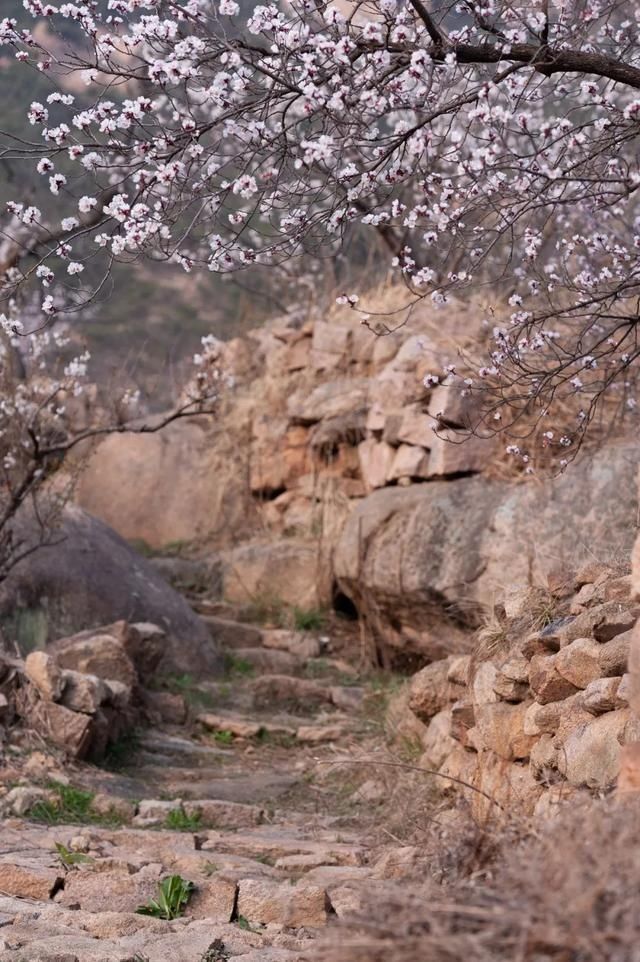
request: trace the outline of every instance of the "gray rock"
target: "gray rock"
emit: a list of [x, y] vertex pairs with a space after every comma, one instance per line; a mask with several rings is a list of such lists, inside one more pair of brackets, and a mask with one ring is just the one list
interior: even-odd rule
[[589, 459], [583, 456], [565, 475], [542, 484], [515, 484], [476, 477], [375, 491], [359, 503], [347, 520], [334, 553], [334, 571], [341, 590], [351, 598], [388, 654], [398, 649], [432, 659], [461, 649], [465, 644], [459, 625], [475, 626], [481, 605], [493, 605], [507, 584], [543, 583], [547, 572], [560, 564], [575, 565], [585, 558], [608, 558], [631, 550], [638, 499], [636, 484], [638, 452], [634, 444], [611, 445]]
[[[179, 594], [168, 585], [148, 562], [107, 525], [75, 506], [67, 506], [53, 544], [40, 548], [19, 563], [0, 587], [0, 627], [8, 640], [17, 640], [23, 652], [42, 647], [56, 639], [121, 619], [133, 622], [150, 622], [162, 627], [167, 633], [165, 665], [173, 670], [189, 672], [216, 672], [221, 664], [218, 649], [207, 627]], [[22, 518], [21, 527], [28, 536], [32, 523], [27, 518]]]

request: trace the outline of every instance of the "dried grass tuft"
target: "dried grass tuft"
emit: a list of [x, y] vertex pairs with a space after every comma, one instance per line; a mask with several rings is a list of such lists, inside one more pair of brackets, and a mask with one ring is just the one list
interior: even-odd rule
[[640, 887], [640, 823], [635, 802], [623, 804], [608, 800], [572, 807], [517, 844], [508, 827], [496, 827], [495, 843], [502, 853], [489, 874], [480, 880], [418, 890], [410, 886], [384, 892], [384, 901], [372, 902], [358, 918], [345, 919], [334, 938], [319, 947], [315, 962], [458, 962], [463, 958], [468, 962], [637, 962], [640, 957], [640, 913], [637, 906]]

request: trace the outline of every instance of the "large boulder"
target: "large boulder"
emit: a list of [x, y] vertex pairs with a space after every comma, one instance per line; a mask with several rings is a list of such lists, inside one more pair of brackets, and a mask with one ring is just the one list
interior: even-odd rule
[[287, 605], [305, 609], [318, 607], [318, 551], [314, 545], [290, 538], [281, 540], [250, 542], [222, 554], [223, 570], [223, 589], [225, 600], [239, 604], [264, 604], [268, 606]]
[[[249, 468], [249, 450], [247, 444], [237, 443], [246, 427], [239, 423], [228, 434], [214, 431], [206, 418], [191, 418], [176, 421], [157, 433], [111, 435], [96, 446], [81, 474], [75, 496], [79, 505], [111, 526], [127, 539], [142, 541], [155, 549], [179, 542], [205, 541], [214, 538], [222, 544], [232, 535], [234, 539], [246, 532], [255, 520], [248, 486]], [[241, 423], [240, 411], [236, 420]]]
[[[108, 526], [76, 506], [67, 506], [52, 543], [39, 548], [20, 562], [0, 587], [0, 625], [7, 640], [17, 641], [23, 652], [42, 647], [62, 637], [122, 619], [132, 622], [148, 622], [161, 627], [167, 634], [166, 651], [163, 667], [186, 672], [216, 671], [220, 664], [220, 656], [206, 624], [196, 615], [183, 598], [166, 583], [149, 562]], [[22, 519], [23, 533], [33, 526], [33, 521]]]
[[351, 598], [376, 635], [380, 646], [391, 652], [414, 652], [428, 660], [448, 654], [464, 645], [459, 626], [475, 626], [482, 606], [491, 606], [503, 596], [505, 585], [543, 584], [548, 571], [561, 565], [574, 566], [582, 560], [624, 557], [632, 547], [638, 501], [636, 475], [639, 454], [635, 445], [617, 444], [604, 449], [592, 458], [583, 457], [564, 475], [548, 482], [517, 485], [480, 476], [375, 491], [360, 502], [347, 520], [334, 553], [334, 572], [340, 590]]

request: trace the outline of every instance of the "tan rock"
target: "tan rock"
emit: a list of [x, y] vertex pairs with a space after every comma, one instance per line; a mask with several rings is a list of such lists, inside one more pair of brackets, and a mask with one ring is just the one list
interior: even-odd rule
[[419, 745], [426, 731], [425, 723], [417, 717], [410, 707], [410, 689], [408, 685], [403, 685], [388, 701], [385, 717], [385, 729], [393, 739]]
[[598, 642], [605, 643], [622, 634], [631, 630], [636, 622], [640, 610], [637, 605], [631, 606], [627, 604], [611, 601], [602, 605], [599, 611], [599, 616], [594, 625], [593, 635]]
[[62, 674], [64, 688], [60, 701], [64, 706], [74, 711], [94, 714], [104, 702], [109, 699], [110, 691], [104, 682], [95, 675], [86, 674], [69, 669], [63, 669]]
[[615, 579], [606, 581], [604, 585], [604, 601], [610, 601], [629, 602], [632, 597], [632, 579], [630, 575], [626, 575]]
[[583, 716], [583, 705], [584, 697], [582, 691], [562, 700], [542, 705], [534, 701], [526, 710], [523, 725], [525, 733], [531, 735], [539, 735], [545, 733], [556, 734], [564, 723], [577, 724], [585, 720]]
[[264, 818], [264, 810], [258, 806], [223, 800], [213, 799], [210, 800], [185, 801], [182, 806], [187, 816], [200, 816], [203, 825], [208, 827], [224, 829], [233, 828], [245, 828], [260, 824]]
[[554, 657], [554, 666], [558, 673], [565, 679], [577, 688], [584, 689], [594, 680], [600, 677], [601, 671], [600, 663], [601, 645], [591, 638], [579, 638], [560, 650]]
[[416, 478], [420, 479], [428, 477], [428, 456], [424, 449], [419, 447], [407, 444], [401, 444], [397, 450], [387, 477], [389, 482], [403, 478]]
[[38, 802], [49, 801], [52, 793], [44, 789], [33, 786], [16, 786], [9, 791], [3, 800], [3, 809], [6, 813], [7, 810], [20, 817], [26, 815]]
[[451, 722], [450, 731], [452, 738], [466, 746], [468, 732], [474, 727], [475, 721], [475, 711], [474, 706], [471, 702], [464, 700], [460, 700], [451, 705]]
[[367, 431], [372, 432], [382, 432], [385, 427], [387, 416], [388, 416], [382, 406], [376, 403], [374, 403], [369, 409], [366, 419], [365, 424]]
[[43, 651], [33, 651], [26, 657], [24, 665], [26, 675], [34, 686], [38, 689], [43, 698], [49, 701], [59, 701], [64, 687], [64, 683], [60, 669], [55, 660], [47, 653]]
[[46, 860], [34, 858], [13, 858], [9, 856], [1, 856], [0, 861], [0, 891], [6, 895], [46, 902], [63, 882], [63, 873], [60, 868], [47, 864]]
[[154, 724], [166, 724], [179, 726], [185, 724], [188, 716], [188, 707], [184, 697], [180, 694], [166, 691], [145, 691], [143, 701], [145, 711]]
[[477, 753], [468, 751], [458, 744], [454, 750], [449, 754], [439, 771], [439, 777], [434, 779], [434, 787], [444, 794], [452, 794], [460, 791], [460, 783], [472, 783], [477, 776], [478, 758]]
[[614, 574], [614, 570], [608, 565], [602, 562], [591, 560], [581, 565], [578, 569], [575, 576], [575, 585], [577, 589], [586, 584], [593, 584], [600, 583], [610, 578]]
[[536, 818], [546, 819], [556, 817], [559, 811], [570, 802], [575, 802], [576, 796], [580, 795], [579, 790], [565, 782], [557, 785], [553, 785], [543, 791], [537, 801], [533, 813]]
[[559, 701], [573, 694], [579, 689], [558, 673], [555, 663], [556, 655], [544, 656], [539, 655], [532, 658], [530, 669], [530, 686], [535, 698], [541, 705], [554, 701]]
[[494, 456], [495, 446], [492, 440], [471, 436], [461, 435], [454, 431], [444, 429], [434, 434], [430, 443], [429, 476], [433, 478], [465, 473], [479, 472], [485, 469]]
[[211, 731], [229, 731], [234, 737], [243, 738], [252, 738], [258, 735], [262, 728], [261, 724], [247, 719], [224, 715], [219, 715], [209, 712], [199, 714], [196, 720], [207, 729]]
[[[627, 686], [629, 705], [637, 717], [640, 717], [640, 619], [630, 634], [628, 658], [628, 678]], [[637, 578], [637, 584], [634, 589], [636, 596], [640, 598], [640, 533], [636, 539], [634, 550], [634, 578]]]
[[358, 444], [358, 452], [362, 477], [368, 491], [383, 487], [386, 483], [395, 457], [395, 449], [385, 442], [370, 438]]
[[390, 362], [396, 355], [402, 342], [402, 337], [400, 333], [391, 333], [378, 336], [374, 339], [373, 350], [373, 362], [376, 367], [380, 367]]
[[422, 737], [423, 754], [420, 759], [418, 766], [438, 771], [445, 762], [447, 757], [456, 747], [457, 743], [451, 735], [452, 714], [451, 709], [443, 709], [432, 717], [425, 732]]
[[283, 366], [287, 372], [294, 372], [306, 369], [311, 362], [311, 342], [309, 338], [302, 338], [297, 341], [289, 345], [283, 358]]
[[494, 689], [498, 673], [497, 667], [491, 662], [484, 662], [477, 666], [471, 682], [471, 688], [473, 701], [475, 705], [480, 705], [497, 702], [498, 698]]
[[432, 390], [428, 407], [428, 414], [432, 419], [443, 427], [466, 428], [471, 427], [473, 414], [473, 400], [470, 395], [464, 396], [458, 385], [438, 385]]
[[595, 678], [586, 688], [584, 694], [584, 708], [593, 715], [597, 715], [620, 708], [626, 707], [626, 702], [618, 699], [617, 694], [622, 677]]
[[532, 776], [536, 779], [545, 782], [557, 771], [559, 762], [559, 750], [555, 743], [554, 737], [550, 734], [543, 734], [532, 748], [530, 753], [529, 764]]
[[43, 701], [29, 707], [26, 717], [27, 724], [34, 729], [44, 738], [74, 757], [85, 758], [91, 746], [92, 734], [92, 720], [91, 716], [75, 712], [61, 705]]
[[262, 644], [266, 647], [286, 651], [305, 661], [319, 656], [321, 652], [321, 645], [318, 638], [308, 633], [296, 631], [274, 629], [262, 632]]
[[[625, 707], [630, 705], [632, 686], [631, 675], [627, 672], [621, 676], [619, 685], [617, 691], [617, 698], [622, 704], [618, 707]], [[634, 709], [634, 714], [639, 717], [636, 711]]]
[[131, 688], [136, 684], [137, 674], [133, 663], [118, 640], [110, 634], [97, 634], [79, 640], [70, 639], [55, 644], [54, 648], [56, 661], [60, 667], [95, 676], [99, 678], [118, 681]]
[[508, 815], [527, 816], [532, 814], [542, 789], [536, 782], [528, 765], [509, 761], [490, 751], [485, 751], [479, 756], [475, 776], [472, 783], [477, 791], [470, 793], [471, 810], [474, 820], [481, 824], [489, 820], [493, 822], [505, 811]]
[[232, 603], [246, 604], [262, 598], [303, 608], [313, 608], [318, 606], [317, 587], [317, 547], [293, 538], [278, 540], [258, 541], [244, 544], [223, 553], [223, 592], [226, 600]]
[[449, 681], [455, 684], [464, 686], [468, 684], [471, 659], [471, 655], [461, 655], [457, 656], [452, 656], [449, 662], [447, 677]]
[[229, 923], [233, 916], [237, 892], [237, 881], [227, 873], [218, 872], [213, 875], [205, 881], [198, 881], [195, 890], [189, 901], [185, 914], [187, 918], [204, 919], [211, 922]]
[[299, 742], [309, 744], [318, 744], [324, 742], [339, 741], [345, 736], [345, 729], [344, 725], [338, 724], [330, 724], [326, 725], [320, 725], [300, 726], [297, 730], [297, 738]]
[[114, 795], [101, 793], [97, 793], [93, 798], [91, 802], [91, 810], [99, 816], [116, 816], [121, 819], [128, 822], [135, 816], [135, 805], [131, 800]]
[[409, 445], [417, 446], [423, 449], [430, 449], [434, 440], [434, 420], [418, 405], [411, 405], [402, 409], [400, 420], [397, 431], [397, 441]]
[[317, 885], [301, 880], [293, 886], [288, 882], [280, 883], [266, 879], [241, 879], [238, 888], [237, 913], [253, 924], [272, 924], [294, 928], [305, 927], [315, 928], [326, 924], [329, 904], [325, 889]]
[[349, 326], [335, 323], [329, 323], [321, 321], [316, 321], [313, 326], [312, 343], [313, 350], [329, 354], [337, 354], [343, 356], [347, 354], [349, 350], [351, 330]]
[[494, 682], [494, 692], [503, 701], [514, 703], [523, 701], [528, 697], [529, 691], [529, 685], [525, 682], [517, 681], [507, 676], [501, 671], [499, 671]]
[[239, 661], [251, 666], [256, 673], [275, 674], [281, 674], [294, 673], [300, 666], [300, 660], [287, 651], [260, 647], [258, 648], [237, 648], [234, 655]]
[[[178, 420], [157, 433], [126, 433], [111, 435], [97, 445], [86, 467], [81, 472], [76, 489], [77, 502], [90, 513], [104, 521], [129, 540], [137, 539], [157, 548], [179, 541], [188, 542], [203, 540], [212, 533], [235, 534], [248, 531], [255, 520], [249, 490], [244, 498], [238, 487], [236, 473], [227, 471], [232, 462], [243, 475], [246, 471], [248, 443], [237, 446], [236, 439], [248, 433], [236, 410], [233, 441], [220, 443], [219, 426], [204, 418], [195, 417]], [[156, 509], [162, 503], [162, 512]]]
[[171, 812], [181, 809], [182, 803], [180, 799], [168, 800], [144, 799], [139, 802], [137, 814], [133, 820], [135, 826], [145, 827], [150, 827], [158, 825], [164, 825]]
[[621, 795], [640, 792], [640, 742], [635, 742], [622, 746], [619, 759], [620, 765], [617, 786], [617, 792]]
[[520, 652], [513, 652], [500, 666], [500, 674], [506, 678], [519, 683], [528, 684], [530, 667], [529, 660]]
[[592, 789], [606, 789], [614, 783], [620, 769], [621, 745], [625, 737], [625, 730], [629, 722], [630, 714], [628, 708], [604, 714], [583, 725], [578, 726], [565, 740], [561, 750], [558, 755], [558, 768], [570, 783], [578, 787], [585, 786]]
[[449, 663], [448, 658], [431, 663], [412, 677], [409, 688], [409, 706], [412, 712], [423, 722], [427, 722], [440, 711], [447, 706], [451, 699], [452, 692], [448, 677]]
[[58, 894], [57, 901], [65, 907], [92, 913], [99, 913], [107, 911], [126, 912], [133, 913], [141, 905], [156, 897], [159, 879], [157, 871], [153, 873], [122, 874], [115, 871], [93, 872], [90, 867], [86, 870], [80, 870], [66, 874], [64, 889]]
[[302, 424], [312, 424], [327, 418], [350, 414], [357, 409], [366, 409], [369, 381], [364, 378], [344, 378], [323, 382], [310, 391], [306, 385], [303, 390], [289, 398], [287, 405], [288, 416], [295, 422]]
[[475, 706], [475, 724], [480, 734], [483, 746], [508, 761], [527, 759], [536, 740], [536, 736], [526, 735], [524, 729], [524, 719], [529, 704], [525, 703], [513, 705], [500, 702], [493, 704], [488, 704]]
[[618, 635], [610, 641], [601, 645], [599, 658], [600, 670], [601, 675], [608, 677], [621, 675], [626, 672], [629, 662], [633, 632], [628, 631]]

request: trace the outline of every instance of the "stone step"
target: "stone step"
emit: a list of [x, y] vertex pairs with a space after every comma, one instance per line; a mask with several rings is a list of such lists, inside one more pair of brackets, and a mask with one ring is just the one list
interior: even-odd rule
[[361, 708], [364, 697], [364, 689], [357, 686], [342, 686], [279, 673], [263, 675], [251, 681], [249, 686], [255, 707], [259, 709], [271, 709], [277, 706], [293, 713], [307, 714], [315, 712], [321, 707], [331, 706], [349, 712], [356, 712]]
[[131, 823], [136, 827], [148, 828], [158, 826], [171, 827], [170, 820], [176, 813], [183, 814], [186, 820], [191, 820], [194, 824], [193, 831], [199, 830], [200, 826], [227, 829], [244, 828], [260, 824], [264, 819], [264, 810], [258, 806], [232, 801], [218, 799], [178, 800], [145, 799], [138, 804], [138, 812]]
[[294, 675], [301, 670], [304, 664], [303, 660], [287, 651], [272, 648], [238, 647], [233, 650], [233, 660], [231, 667], [247, 666], [256, 673], [290, 674]]
[[222, 650], [233, 650], [237, 648], [259, 648], [263, 642], [263, 634], [259, 627], [214, 615], [202, 614], [201, 617], [208, 627], [212, 637], [219, 645]]
[[305, 719], [292, 719], [293, 724], [284, 724], [276, 722], [262, 721], [252, 718], [209, 713], [202, 713], [195, 720], [208, 731], [228, 734], [234, 738], [245, 739], [267, 737], [275, 739], [282, 738], [295, 739], [301, 743], [314, 744], [341, 739], [346, 731], [346, 719], [342, 721], [333, 719], [326, 724], [310, 723]]

